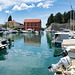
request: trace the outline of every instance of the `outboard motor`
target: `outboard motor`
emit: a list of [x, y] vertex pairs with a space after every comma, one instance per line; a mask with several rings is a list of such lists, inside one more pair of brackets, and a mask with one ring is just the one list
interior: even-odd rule
[[60, 65], [63, 65], [65, 69], [66, 68], [71, 64], [71, 61], [69, 56], [68, 56], [61, 58], [57, 64], [51, 64], [53, 65], [48, 67], [48, 68], [50, 72], [55, 72], [56, 70], [57, 69], [58, 69]]

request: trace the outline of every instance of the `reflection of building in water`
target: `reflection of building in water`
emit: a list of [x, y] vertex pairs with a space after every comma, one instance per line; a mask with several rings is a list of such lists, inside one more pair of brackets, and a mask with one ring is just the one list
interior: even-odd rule
[[40, 47], [41, 39], [41, 35], [27, 34], [29, 35], [24, 35], [24, 44], [28, 46], [31, 46]]

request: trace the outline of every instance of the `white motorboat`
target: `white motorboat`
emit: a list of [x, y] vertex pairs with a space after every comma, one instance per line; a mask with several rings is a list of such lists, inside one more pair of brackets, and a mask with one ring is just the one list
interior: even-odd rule
[[54, 43], [56, 45], [61, 45], [61, 44], [64, 38], [65, 39], [69, 39], [69, 34], [64, 32], [57, 32], [56, 34], [55, 32], [54, 39], [53, 41], [52, 39], [52, 43]]
[[3, 33], [4, 35], [9, 34], [9, 31], [4, 31]]
[[22, 33], [29, 33], [29, 34], [33, 33], [32, 29], [28, 29], [26, 30], [22, 30]]
[[40, 33], [37, 31], [35, 31], [35, 34], [38, 35]]
[[70, 56], [70, 57], [75, 59], [75, 39], [65, 39], [64, 41], [63, 39], [62, 45], [62, 49], [67, 51], [69, 56]]
[[48, 67], [48, 68], [50, 72], [57, 72], [53, 75], [59, 75], [57, 74], [62, 75], [75, 75], [75, 61], [73, 59], [72, 62], [69, 56], [64, 56], [66, 57], [62, 57], [59, 61], [59, 62], [55, 64], [51, 64], [53, 65]]
[[13, 30], [12, 33], [18, 33], [18, 31], [17, 30]]
[[64, 29], [59, 32], [63, 32], [68, 33], [70, 37], [71, 37], [75, 35], [73, 30], [72, 32], [70, 29]]
[[5, 49], [7, 48], [8, 44], [8, 40], [3, 38], [0, 38], [0, 50]]

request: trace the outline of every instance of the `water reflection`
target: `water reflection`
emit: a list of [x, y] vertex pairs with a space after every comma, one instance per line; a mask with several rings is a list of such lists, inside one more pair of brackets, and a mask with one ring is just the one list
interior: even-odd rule
[[61, 53], [62, 52], [62, 48], [60, 47], [56, 48], [55, 47], [54, 54], [55, 55], [57, 55]]
[[30, 34], [26, 34], [25, 36], [24, 34], [24, 44], [27, 46], [31, 46], [40, 47], [41, 41], [41, 35]]
[[58, 54], [62, 52], [62, 48], [60, 47], [58, 47], [53, 44], [52, 44], [51, 40], [52, 41], [54, 34], [49, 32], [46, 32], [47, 41], [49, 48], [54, 49], [54, 54]]
[[18, 33], [14, 34], [4, 35], [1, 37], [5, 38], [9, 38], [13, 40], [17, 40], [23, 38], [23, 35], [22, 35]]
[[6, 49], [2, 50], [0, 52], [0, 61], [7, 59], [6, 58], [5, 54], [6, 55], [8, 55], [8, 53]]
[[54, 44], [51, 43], [53, 35], [52, 33], [48, 32], [46, 32], [47, 41], [49, 48], [54, 48], [55, 47]]
[[15, 46], [14, 45], [13, 43], [8, 45], [8, 49], [12, 49], [10, 48]]

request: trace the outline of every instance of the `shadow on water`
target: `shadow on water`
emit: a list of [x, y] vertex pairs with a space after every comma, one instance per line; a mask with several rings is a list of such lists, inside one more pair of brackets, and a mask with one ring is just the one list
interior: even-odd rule
[[6, 60], [6, 56], [4, 55], [8, 55], [7, 49], [3, 49], [5, 50], [1, 50], [0, 53], [0, 61], [5, 60]]

